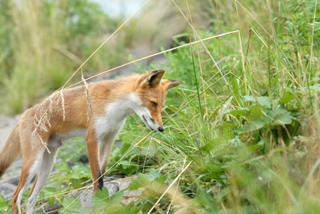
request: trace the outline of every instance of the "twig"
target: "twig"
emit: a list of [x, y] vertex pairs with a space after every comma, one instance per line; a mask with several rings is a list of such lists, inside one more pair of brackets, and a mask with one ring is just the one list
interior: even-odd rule
[[[99, 73], [84, 80], [86, 80], [87, 81], [96, 77], [112, 71], [126, 66], [152, 57], [176, 50], [182, 48], [187, 47], [194, 44], [198, 43], [202, 41], [206, 41], [211, 39], [233, 34], [240, 32], [237, 30], [235, 31], [233, 31], [217, 35], [205, 38], [206, 39], [199, 40], [173, 48], [169, 49], [153, 54], [147, 56], [133, 61], [129, 62], [113, 68]], [[83, 82], [81, 81], [78, 82], [73, 84], [65, 88], [65, 89], [70, 88], [79, 84]]]
[[95, 50], [80, 66], [71, 76], [66, 82], [62, 88], [64, 88], [75, 75], [91, 58], [94, 55], [101, 49], [103, 45], [107, 43], [123, 26], [130, 20], [131, 20], [133, 16], [137, 14], [144, 6], [148, 4], [150, 0], [146, 0], [148, 1], [146, 2], [132, 15], [114, 32]]

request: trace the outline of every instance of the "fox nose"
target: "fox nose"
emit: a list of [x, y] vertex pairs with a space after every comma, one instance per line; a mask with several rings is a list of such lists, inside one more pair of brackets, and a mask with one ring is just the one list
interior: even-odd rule
[[158, 131], [163, 132], [164, 130], [163, 126], [162, 126], [158, 128]]

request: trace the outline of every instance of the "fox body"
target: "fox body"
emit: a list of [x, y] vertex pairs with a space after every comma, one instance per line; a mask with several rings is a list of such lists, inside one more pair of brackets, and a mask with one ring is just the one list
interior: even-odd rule
[[13, 195], [12, 208], [14, 213], [20, 213], [20, 205], [22, 196], [27, 186], [36, 175], [36, 179], [30, 192], [27, 207], [27, 213], [33, 213], [37, 198], [41, 190], [45, 185], [53, 166], [58, 149], [62, 145], [65, 140], [79, 136], [86, 136], [86, 141], [89, 159], [95, 191], [103, 187], [103, 182], [101, 175], [105, 172], [113, 141], [121, 129], [127, 117], [135, 112], [150, 130], [157, 130], [161, 132], [164, 130], [162, 125], [161, 110], [164, 105], [165, 95], [168, 90], [182, 83], [182, 82], [162, 78], [165, 72], [164, 70], [158, 70], [142, 75], [131, 76], [118, 80], [105, 81], [89, 84], [86, 91], [81, 87], [64, 90], [60, 96], [52, 96], [24, 112], [19, 122], [13, 130], [0, 154], [0, 177], [16, 158], [22, 153], [23, 161], [23, 165], [19, 182], [16, 190]]

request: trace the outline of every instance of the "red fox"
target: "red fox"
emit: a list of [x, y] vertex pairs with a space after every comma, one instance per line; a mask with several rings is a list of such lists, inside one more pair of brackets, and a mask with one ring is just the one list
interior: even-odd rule
[[27, 204], [27, 213], [33, 213], [35, 208], [37, 198], [41, 190], [45, 185], [53, 166], [58, 149], [62, 145], [65, 140], [79, 136], [86, 136], [86, 141], [93, 181], [98, 181], [93, 184], [95, 192], [103, 187], [103, 179], [96, 180], [105, 172], [113, 141], [123, 126], [127, 117], [135, 112], [150, 130], [165, 131], [162, 125], [161, 110], [164, 105], [165, 96], [167, 91], [183, 83], [182, 81], [178, 81], [166, 79], [162, 79], [165, 72], [164, 70], [156, 70], [143, 75], [136, 75], [117, 80], [103, 81], [95, 83], [89, 84], [86, 91], [79, 87], [64, 90], [60, 97], [54, 94], [41, 103], [25, 111], [21, 117], [20, 121], [13, 130], [0, 154], [0, 178], [16, 158], [22, 153], [23, 161], [23, 165], [19, 182], [16, 190], [13, 195], [12, 208], [14, 213], [20, 213], [20, 204], [23, 193], [30, 182], [36, 176], [33, 186], [29, 194], [29, 198]]

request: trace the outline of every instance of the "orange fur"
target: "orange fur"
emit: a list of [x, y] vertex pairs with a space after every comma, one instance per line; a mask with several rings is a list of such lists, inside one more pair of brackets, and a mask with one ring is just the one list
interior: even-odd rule
[[[20, 179], [19, 184], [13, 196], [13, 213], [18, 213], [19, 201], [26, 184], [32, 177], [37, 176], [32, 189], [29, 195], [30, 204], [34, 204], [39, 192], [43, 186], [43, 182], [49, 176], [43, 174], [41, 170], [52, 167], [56, 152], [58, 148], [66, 138], [71, 137], [73, 131], [80, 130], [86, 130], [86, 140], [91, 170], [94, 183], [94, 189], [95, 191], [102, 187], [102, 179], [97, 180], [105, 171], [113, 140], [124, 123], [117, 121], [135, 112], [136, 112], [150, 129], [156, 129], [163, 131], [161, 114], [161, 110], [164, 105], [165, 94], [169, 89], [182, 83], [182, 82], [170, 80], [162, 80], [164, 73], [163, 69], [142, 75], [132, 76], [118, 80], [105, 81], [89, 84], [88, 87], [90, 99], [86, 99], [85, 92], [82, 87], [78, 87], [55, 93], [44, 101], [25, 111], [20, 120], [7, 141], [5, 146], [0, 153], [0, 177], [21, 152], [23, 157], [23, 166]], [[91, 108], [88, 113], [87, 102], [91, 102]], [[29, 208], [28, 213], [32, 213], [33, 208]], [[118, 115], [117, 108], [121, 108]], [[115, 124], [115, 131], [111, 126]], [[43, 149], [46, 144], [48, 150]], [[104, 125], [108, 130], [104, 131]]]

